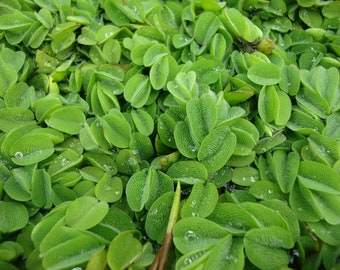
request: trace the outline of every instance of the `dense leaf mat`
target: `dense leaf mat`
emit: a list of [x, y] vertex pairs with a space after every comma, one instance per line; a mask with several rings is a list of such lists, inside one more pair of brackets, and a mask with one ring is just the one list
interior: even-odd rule
[[34, 270], [85, 269], [89, 270], [122, 269], [227, 269], [307, 269], [340, 269], [340, 91], [339, 87], [340, 25], [340, 1], [302, 0], [227, 0], [0, 0], [0, 269], [12, 270], [23, 269]]

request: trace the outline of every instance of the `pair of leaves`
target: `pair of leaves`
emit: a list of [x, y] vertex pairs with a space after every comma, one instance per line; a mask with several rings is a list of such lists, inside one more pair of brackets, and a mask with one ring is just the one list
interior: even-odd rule
[[300, 75], [301, 81], [304, 87], [299, 93], [296, 98], [300, 106], [313, 115], [317, 115], [318, 117], [325, 118], [329, 114], [336, 111], [340, 108], [339, 98], [339, 73], [336, 68], [332, 68], [326, 69], [320, 66], [311, 70], [312, 71], [302, 70], [300, 71]]
[[267, 86], [260, 91], [258, 103], [258, 109], [260, 117], [266, 122], [275, 124], [277, 126], [284, 126], [288, 121], [290, 117], [292, 105], [289, 96], [284, 92], [280, 90], [276, 90], [274, 86]]
[[158, 197], [167, 192], [173, 190], [173, 182], [169, 177], [162, 173], [157, 171], [154, 167], [150, 167], [149, 169], [145, 169], [132, 175], [126, 187], [126, 191], [127, 201], [131, 209], [139, 213], [144, 207], [150, 208], [151, 205]]

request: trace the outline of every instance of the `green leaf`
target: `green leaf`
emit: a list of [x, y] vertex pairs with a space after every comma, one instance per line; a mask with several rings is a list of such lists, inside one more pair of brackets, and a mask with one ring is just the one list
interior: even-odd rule
[[131, 116], [134, 123], [138, 131], [142, 134], [147, 136], [151, 135], [154, 129], [154, 122], [152, 116], [146, 111], [142, 109], [131, 110]]
[[114, 25], [105, 25], [99, 29], [96, 33], [95, 40], [99, 43], [97, 44], [101, 44], [114, 37], [119, 33], [121, 29], [118, 27]]
[[202, 162], [203, 165], [207, 168], [208, 172], [213, 172], [223, 167], [228, 160], [232, 154], [235, 148], [236, 144], [236, 138], [235, 134], [231, 132], [229, 127], [219, 126], [212, 130], [203, 140], [200, 148], [197, 155], [198, 160]]
[[132, 21], [134, 22], [136, 21], [140, 22], [144, 22], [145, 18], [144, 19], [145, 14], [144, 11], [144, 7], [141, 3], [130, 0], [122, 1], [124, 0], [118, 0], [113, 2], [114, 6], [118, 9], [124, 14]]
[[151, 184], [154, 180], [155, 174], [155, 170], [149, 170], [145, 169], [132, 175], [127, 184], [126, 189], [126, 193], [127, 201], [131, 209], [136, 212], [140, 212], [144, 207], [146, 202], [149, 200], [151, 191]]
[[131, 136], [131, 127], [129, 123], [122, 114], [121, 112], [120, 112], [116, 109], [112, 109], [109, 114], [106, 115], [101, 118], [103, 129], [105, 139], [113, 145], [122, 148], [127, 148], [129, 145], [130, 140]]
[[169, 147], [176, 148], [176, 146], [174, 138], [174, 131], [176, 123], [172, 117], [170, 115], [166, 114], [161, 114], [158, 119], [157, 128], [158, 134], [162, 143]]
[[51, 45], [51, 47], [54, 53], [57, 54], [70, 47], [76, 40], [76, 36], [73, 30], [66, 30], [62, 31], [61, 29], [61, 31], [54, 35], [53, 34]]
[[209, 248], [204, 248], [202, 249], [196, 249], [192, 251], [187, 253], [178, 259], [176, 263], [176, 269], [190, 270], [199, 269], [203, 268], [208, 258], [211, 253]]
[[35, 171], [33, 176], [32, 183], [32, 201], [36, 206], [41, 207], [49, 208], [52, 204], [52, 193], [51, 180], [50, 176], [45, 170], [41, 169]]
[[66, 212], [65, 219], [66, 224], [69, 226], [80, 229], [88, 229], [96, 225], [104, 218], [108, 211], [108, 204], [103, 201], [99, 202], [96, 198], [88, 196], [84, 196], [76, 199], [70, 204]]
[[25, 206], [24, 205], [17, 202], [10, 202], [0, 201], [1, 212], [0, 213], [0, 232], [3, 233], [9, 233], [17, 231], [23, 228], [27, 225], [28, 221], [28, 212]]
[[322, 15], [328, 18], [335, 18], [339, 17], [339, 10], [340, 4], [337, 2], [329, 2], [327, 5], [323, 6], [322, 11]]
[[[15, 51], [11, 49], [4, 47], [3, 47], [1, 51], [1, 55], [0, 56], [3, 61], [3, 63], [7, 63], [13, 66], [16, 71], [19, 72], [22, 68], [24, 65], [26, 58], [26, 56], [24, 52], [22, 51]], [[17, 76], [17, 74], [7, 74], [10, 76], [9, 78], [12, 78]], [[6, 64], [4, 67], [6, 68]], [[9, 79], [8, 78], [4, 78], [7, 79]], [[17, 80], [13, 81], [14, 82]]]
[[272, 159], [268, 159], [269, 161], [273, 160], [271, 165], [273, 169], [273, 173], [279, 185], [282, 192], [286, 193], [290, 192], [290, 191], [293, 186], [298, 173], [299, 165], [299, 155], [294, 152], [290, 152], [287, 154], [282, 150], [276, 150], [273, 154]]
[[261, 269], [269, 270], [272, 269], [278, 269], [281, 267], [289, 264], [289, 253], [284, 249], [291, 249], [294, 245], [289, 233], [284, 229], [277, 227], [273, 226], [268, 228], [260, 229], [253, 229], [246, 233], [244, 240], [245, 250], [246, 254], [249, 259], [253, 264]]
[[24, 251], [22, 246], [18, 243], [13, 241], [3, 241], [0, 245], [0, 260], [3, 261], [8, 261], [8, 262], [16, 260], [23, 252]]
[[109, 209], [107, 214], [101, 222], [95, 226], [89, 229], [90, 232], [94, 233], [103, 240], [107, 242], [107, 244], [111, 243], [112, 239], [116, 236], [122, 231], [131, 230], [135, 229], [135, 225], [132, 220], [132, 219], [127, 213], [120, 209], [113, 206], [109, 208]]
[[8, 178], [4, 184], [3, 187], [4, 190], [9, 197], [15, 200], [20, 202], [23, 201], [29, 201], [31, 198], [30, 186], [29, 185], [24, 179], [21, 179], [17, 177], [11, 176], [13, 177], [8, 177]]
[[275, 226], [284, 228], [284, 229], [288, 230], [288, 226], [284, 219], [283, 218], [278, 212], [271, 209], [270, 208], [255, 202], [246, 201], [241, 203], [240, 206], [248, 212], [252, 214], [258, 222], [260, 228], [267, 227]]
[[299, 109], [294, 108], [292, 112], [291, 117], [288, 122], [287, 125], [288, 128], [299, 133], [306, 135], [320, 131], [324, 129], [324, 125], [323, 124], [320, 120], [316, 119], [309, 114]]
[[244, 269], [244, 258], [243, 243], [240, 239], [234, 238], [230, 235], [221, 239], [215, 246], [211, 248], [209, 256], [205, 264], [204, 270], [213, 269], [219, 270], [226, 269], [232, 269], [239, 270]]
[[260, 154], [263, 153], [264, 153], [273, 148], [281, 144], [286, 141], [286, 137], [282, 132], [278, 132], [273, 135], [274, 136], [269, 137], [265, 137], [259, 140], [258, 142], [254, 148], [255, 152]]
[[326, 136], [334, 139], [339, 138], [340, 134], [340, 128], [337, 123], [340, 121], [340, 115], [336, 113], [334, 113], [326, 118], [326, 125], [322, 132], [322, 134]]
[[51, 13], [49, 9], [43, 7], [43, 8], [40, 9], [39, 12], [35, 12], [34, 14], [38, 20], [42, 23], [44, 27], [49, 28], [53, 27], [53, 18]]
[[253, 228], [258, 228], [259, 224], [257, 220], [252, 216], [250, 212], [247, 211], [237, 204], [231, 203], [219, 203], [216, 207], [210, 216], [208, 216], [208, 219], [213, 221], [222, 226], [233, 235], [244, 235], [248, 231]]
[[334, 139], [315, 133], [317, 134], [311, 134], [308, 139], [310, 148], [314, 155], [317, 157], [318, 161], [320, 161], [326, 165], [332, 167], [336, 161], [340, 158], [340, 147], [338, 142]]
[[53, 154], [54, 151], [53, 144], [49, 138], [43, 135], [36, 134], [32, 134], [28, 133], [28, 134], [22, 137], [15, 142], [10, 149], [9, 154], [12, 158], [13, 162], [18, 165], [30, 165], [44, 160]]
[[212, 37], [216, 32], [219, 28], [220, 24], [220, 22], [218, 18], [213, 12], [203, 12], [203, 13], [199, 15], [196, 21], [194, 31], [194, 39], [200, 44], [204, 45], [209, 43]]
[[107, 263], [111, 269], [126, 269], [136, 261], [139, 257], [143, 251], [143, 247], [140, 241], [141, 237], [140, 231], [133, 230], [129, 230], [120, 233], [113, 239], [109, 246], [107, 254]]
[[149, 159], [153, 156], [154, 152], [153, 146], [151, 141], [150, 138], [145, 135], [144, 135], [140, 133], [136, 132], [131, 134], [130, 147], [132, 154], [134, 154], [140, 161]]
[[328, 244], [334, 246], [339, 246], [340, 244], [340, 225], [333, 225], [329, 224], [325, 221], [319, 221], [321, 222], [308, 223], [308, 225], [313, 232], [323, 241]]
[[306, 187], [313, 190], [320, 191], [332, 194], [340, 195], [340, 175], [336, 171], [329, 167], [325, 165], [312, 161], [301, 161], [299, 167], [298, 176], [299, 182], [303, 184]]
[[198, 150], [199, 146], [198, 143], [192, 135], [191, 133], [190, 126], [188, 121], [179, 121], [178, 123], [177, 121], [174, 131], [174, 136], [176, 145], [180, 153], [184, 156], [190, 158], [195, 158], [197, 155]]
[[77, 165], [82, 161], [83, 157], [73, 150], [71, 149], [66, 149], [66, 150], [60, 153], [51, 163], [48, 169], [48, 173], [52, 176], [54, 176], [71, 168]]
[[121, 178], [117, 177], [112, 177], [110, 173], [106, 172], [96, 185], [95, 190], [95, 194], [98, 199], [98, 200], [103, 201], [110, 203], [118, 201], [122, 196], [123, 190], [123, 186]]
[[173, 240], [176, 247], [181, 253], [188, 253], [193, 250], [208, 248], [215, 244], [222, 238], [230, 234], [226, 230], [212, 221], [198, 217], [188, 217], [178, 221], [174, 228], [173, 233], [174, 237]]
[[324, 218], [326, 222], [332, 225], [336, 225], [340, 224], [340, 211], [338, 206], [340, 201], [340, 196], [327, 193], [319, 192], [312, 191], [312, 195], [316, 203], [316, 206]]
[[260, 203], [278, 212], [278, 214], [285, 219], [285, 220], [288, 225], [288, 230], [291, 234], [292, 239], [294, 242], [299, 238], [300, 234], [300, 226], [299, 222], [291, 208], [283, 201], [282, 200], [272, 199], [274, 200], [269, 200], [263, 201]]
[[126, 101], [130, 102], [132, 106], [136, 108], [140, 108], [145, 105], [149, 97], [151, 90], [151, 86], [149, 80], [149, 78], [142, 74], [135, 74], [129, 79], [125, 85], [124, 90], [124, 97]]
[[82, 110], [77, 107], [73, 106], [64, 106], [66, 107], [61, 107], [53, 111], [45, 121], [47, 125], [58, 130], [72, 135], [77, 134], [79, 134], [80, 130], [82, 127], [86, 119], [84, 114]]
[[43, 259], [43, 266], [48, 269], [60, 269], [71, 268], [83, 263], [87, 262], [91, 257], [94, 254], [100, 250], [102, 250], [104, 247], [97, 239], [91, 236], [87, 235], [80, 235], [72, 239], [61, 243], [52, 248], [44, 254]]
[[2, 14], [0, 17], [0, 29], [3, 30], [7, 30], [16, 31], [28, 29], [32, 22], [32, 19], [26, 16], [22, 13], [20, 11], [16, 11], [11, 14]]
[[34, 118], [33, 112], [25, 108], [18, 108], [12, 107], [14, 108], [0, 108], [0, 130], [7, 132], [15, 128], [26, 125], [31, 125], [35, 123]]
[[178, 161], [172, 164], [169, 168], [167, 172], [167, 175], [171, 177], [174, 181], [179, 181], [183, 183], [190, 184], [194, 184], [199, 182], [203, 182], [207, 179], [208, 175], [207, 169], [205, 167], [202, 163], [192, 160], [189, 160], [185, 161]]
[[204, 185], [202, 182], [198, 182], [193, 185], [190, 195], [184, 203], [181, 209], [181, 218], [193, 216], [203, 217], [204, 218], [210, 215], [214, 209], [217, 203], [218, 197], [218, 192], [216, 186], [212, 183], [208, 183]]
[[196, 82], [196, 73], [193, 71], [189, 71], [188, 73], [180, 72], [177, 74], [175, 79], [174, 80], [167, 83], [167, 87], [169, 91], [179, 103], [184, 104], [185, 104], [191, 99], [198, 96], [199, 91], [198, 86]]
[[160, 244], [163, 242], [167, 227], [170, 215], [171, 207], [175, 194], [173, 191], [171, 191], [164, 194], [157, 199], [151, 206], [147, 214], [145, 224], [145, 229], [147, 234], [151, 239], [156, 241]]
[[232, 172], [232, 181], [236, 184], [240, 185], [241, 186], [250, 186], [254, 184], [255, 182], [259, 181], [259, 174], [258, 170], [252, 167], [237, 167], [239, 168], [235, 168]]
[[216, 108], [213, 98], [210, 94], [203, 94], [200, 99], [194, 98], [190, 100], [187, 104], [186, 108], [187, 112], [187, 115], [192, 132], [195, 138], [198, 142], [202, 142], [202, 141], [209, 133], [214, 127], [217, 119], [217, 115]]
[[168, 51], [167, 47], [162, 44], [156, 43], [146, 50], [143, 57], [143, 65], [147, 67], [151, 67], [152, 66], [158, 62], [163, 58], [168, 55]]
[[178, 49], [184, 47], [188, 45], [192, 42], [193, 39], [186, 35], [181, 33], [176, 33], [178, 34], [173, 35], [172, 40], [172, 42], [175, 48]]
[[317, 222], [321, 219], [322, 215], [321, 214], [318, 210], [314, 199], [310, 190], [305, 187], [301, 184], [297, 183], [293, 187], [290, 193], [289, 198], [289, 202], [293, 211], [298, 218], [300, 220], [308, 222]]
[[169, 57], [166, 56], [159, 59], [151, 66], [150, 71], [150, 81], [151, 85], [155, 90], [159, 90], [163, 88], [166, 84], [168, 80], [168, 77], [170, 72], [170, 68]]
[[34, 90], [33, 87], [29, 87], [27, 84], [23, 82], [19, 82], [8, 89], [4, 97], [4, 100], [7, 107], [19, 107], [28, 109], [31, 105], [34, 94]]
[[160, 171], [156, 171], [158, 173], [155, 173], [155, 170], [152, 166], [150, 170], [154, 171], [154, 177], [152, 182], [151, 183], [151, 187], [152, 193], [151, 193], [148, 201], [146, 203], [144, 208], [149, 209], [156, 200], [161, 196], [166, 193], [174, 190], [174, 182], [169, 176], [164, 173]]
[[234, 8], [224, 8], [220, 17], [220, 18], [228, 32], [235, 38], [241, 38], [249, 42], [253, 42], [261, 38], [262, 38], [262, 31], [251, 21], [246, 17], [242, 15], [240, 11]]
[[49, 32], [50, 31], [43, 26], [42, 24], [40, 27], [38, 27], [32, 35], [29, 41], [28, 40], [28, 44], [31, 48], [36, 49], [40, 47], [44, 41], [46, 37]]
[[118, 171], [121, 173], [127, 174], [128, 175], [132, 175], [140, 170], [140, 167], [138, 162], [138, 158], [133, 154], [131, 150], [127, 149], [120, 150], [116, 158], [116, 162], [118, 167]]
[[259, 62], [252, 65], [251, 66], [248, 70], [247, 75], [250, 80], [255, 83], [261, 85], [273, 85], [279, 83], [281, 80], [281, 72], [280, 68], [276, 65], [272, 63], [260, 62]]

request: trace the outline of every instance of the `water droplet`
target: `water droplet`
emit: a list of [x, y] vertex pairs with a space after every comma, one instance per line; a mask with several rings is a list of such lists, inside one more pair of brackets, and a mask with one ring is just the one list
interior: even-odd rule
[[302, 207], [298, 207], [298, 211], [303, 211], [303, 208]]
[[133, 149], [131, 150], [132, 154], [137, 155], [139, 154], [139, 150], [137, 149]]
[[197, 151], [197, 147], [194, 145], [190, 145], [188, 146], [189, 148], [192, 152], [196, 152]]
[[109, 171], [112, 170], [112, 166], [109, 164], [103, 164], [103, 167], [105, 171]]
[[70, 161], [68, 159], [64, 158], [62, 158], [61, 163], [62, 166], [66, 166], [70, 164]]
[[18, 151], [18, 152], [15, 153], [14, 156], [16, 159], [22, 159], [23, 157], [23, 153]]
[[111, 191], [112, 189], [112, 187], [111, 186], [107, 186], [106, 189], [106, 191]]
[[117, 195], [121, 194], [121, 192], [119, 191], [115, 191], [114, 194]]
[[288, 82], [287, 85], [290, 86], [293, 84], [290, 82]]
[[310, 50], [314, 51], [315, 50], [313, 46], [312, 47], [311, 45]]
[[101, 121], [97, 121], [95, 125], [97, 127], [101, 127], [102, 125]]
[[130, 157], [128, 160], [129, 165], [135, 166], [133, 165], [135, 165], [135, 161], [134, 158]]
[[273, 194], [273, 190], [269, 189], [268, 192], [269, 194]]
[[183, 263], [185, 264], [183, 265], [190, 265], [192, 263], [192, 259], [190, 258], [186, 258]]
[[109, 31], [111, 32], [107, 32], [104, 34], [105, 38], [108, 38], [113, 35], [113, 32]]
[[185, 240], [190, 241], [194, 241], [198, 239], [198, 238], [195, 232], [190, 230], [186, 232], [184, 238]]
[[149, 211], [148, 215], [151, 216], [158, 214], [158, 209], [151, 209], [153, 210]]
[[255, 183], [257, 179], [257, 177], [251, 176], [250, 179], [251, 182]]
[[193, 200], [191, 203], [191, 207], [193, 207], [197, 204], [196, 200]]

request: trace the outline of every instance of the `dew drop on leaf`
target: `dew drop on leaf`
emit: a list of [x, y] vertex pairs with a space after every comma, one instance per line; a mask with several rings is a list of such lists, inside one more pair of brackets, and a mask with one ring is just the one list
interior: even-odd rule
[[137, 155], [139, 154], [139, 150], [137, 149], [132, 149], [131, 152], [132, 150], [132, 154]]
[[68, 159], [64, 158], [61, 160], [61, 164], [62, 166], [66, 166], [70, 164], [70, 161]]
[[186, 266], [191, 264], [192, 262], [193, 261], [189, 258], [186, 258], [184, 261], [184, 265], [186, 265]]
[[194, 241], [198, 239], [198, 238], [195, 232], [194, 232], [190, 230], [186, 232], [184, 238], [185, 240], [190, 241]]
[[112, 170], [112, 166], [109, 164], [103, 164], [103, 167], [105, 171], [109, 171]]
[[23, 153], [19, 151], [15, 153], [14, 156], [16, 159], [22, 159], [23, 157]]

